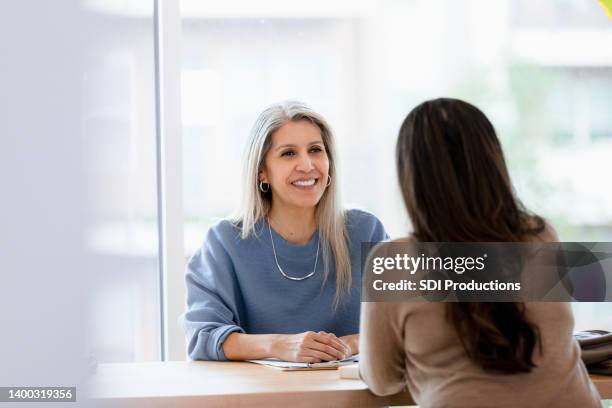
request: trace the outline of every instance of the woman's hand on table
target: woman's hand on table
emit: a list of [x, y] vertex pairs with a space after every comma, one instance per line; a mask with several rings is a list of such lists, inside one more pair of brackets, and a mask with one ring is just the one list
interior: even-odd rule
[[343, 341], [331, 333], [321, 331], [317, 332], [310, 331], [291, 335], [277, 335], [273, 342], [271, 351], [273, 356], [285, 361], [313, 363], [343, 359], [351, 356], [351, 348]]
[[347, 357], [354, 355], [359, 354], [359, 334], [355, 334], [351, 335], [348, 335], [338, 338], [342, 341], [347, 345], [350, 350], [350, 352], [348, 356]]

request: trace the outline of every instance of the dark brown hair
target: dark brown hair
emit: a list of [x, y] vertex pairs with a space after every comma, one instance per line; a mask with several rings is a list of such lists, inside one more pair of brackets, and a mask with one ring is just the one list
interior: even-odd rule
[[[500, 143], [492, 125], [485, 115], [475, 106], [457, 99], [443, 98], [424, 102], [416, 107], [408, 114], [401, 127], [396, 149], [397, 170], [402, 194], [413, 225], [415, 239], [424, 242], [515, 242], [526, 241], [545, 230], [545, 223], [541, 217], [529, 213], [514, 194]], [[537, 327], [526, 318], [524, 303], [446, 303], [446, 317], [454, 326], [469, 358], [484, 369], [506, 373], [529, 372], [534, 365], [532, 355], [539, 336]]]

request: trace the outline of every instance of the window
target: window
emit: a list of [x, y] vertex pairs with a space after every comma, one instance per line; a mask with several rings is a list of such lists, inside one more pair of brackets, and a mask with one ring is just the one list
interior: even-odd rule
[[[229, 215], [239, 204], [244, 145], [255, 118], [267, 104], [290, 98], [301, 99], [326, 116], [336, 133], [340, 155], [340, 184], [345, 205], [362, 207], [378, 215], [392, 236], [402, 236], [410, 228], [397, 186], [394, 164], [394, 146], [400, 123], [410, 109], [425, 99], [442, 96], [460, 97], [476, 104], [492, 119], [501, 137], [515, 187], [528, 207], [550, 219], [564, 241], [609, 241], [612, 237], [612, 190], [604, 189], [612, 147], [612, 57], [603, 51], [612, 40], [612, 32], [597, 4], [574, 1], [558, 2], [496, 1], [474, 0], [460, 4], [451, 0], [328, 1], [314, 0], [302, 5], [275, 0], [231, 0], [223, 2], [181, 0], [181, 15], [167, 17], [175, 24], [181, 23], [180, 89], [182, 96], [182, 137], [171, 140], [182, 149], [181, 165], [184, 205], [171, 207], [184, 222], [184, 261], [201, 245], [205, 232], [216, 219]], [[172, 332], [170, 357], [184, 355], [182, 337], [176, 319], [183, 300], [181, 267], [164, 273], [172, 283], [160, 289], [160, 232], [158, 203], [160, 163], [157, 157], [156, 69], [154, 0], [124, 1], [85, 0], [92, 35], [83, 78], [84, 139], [92, 223], [86, 242], [96, 261], [86, 271], [97, 289], [92, 304], [92, 350], [100, 362], [160, 360], [165, 336]], [[612, 304], [576, 304], [576, 328], [612, 329]], [[167, 293], [172, 312], [162, 312], [161, 292]]]
[[83, 84], [83, 129], [85, 150], [83, 158], [87, 172], [90, 217], [93, 221], [86, 238], [87, 249], [92, 255], [92, 262], [85, 271], [95, 289], [91, 303], [91, 350], [99, 362], [151, 361], [160, 359], [160, 306], [157, 205], [155, 99], [153, 22], [153, 1], [139, 1], [140, 8], [136, 10], [115, 2], [89, 2], [86, 6], [92, 37], [85, 60]]
[[[410, 229], [396, 184], [393, 153], [399, 125], [411, 107], [428, 98], [444, 96], [461, 97], [480, 106], [493, 121], [502, 140], [515, 185], [526, 206], [550, 219], [565, 241], [609, 240], [612, 236], [612, 190], [601, 188], [609, 172], [604, 169], [612, 151], [610, 108], [612, 58], [596, 50], [605, 49], [611, 31], [597, 3], [546, 1], [536, 7], [529, 1], [472, 1], [460, 4], [451, 0], [425, 1], [403, 1], [311, 2], [303, 10], [284, 2], [267, 0], [255, 7], [246, 1], [215, 2], [181, 1], [182, 22], [182, 68], [186, 257], [201, 245], [206, 229], [218, 218], [226, 216], [238, 205], [244, 143], [257, 114], [268, 104], [287, 98], [301, 99], [326, 116], [335, 131], [339, 143], [341, 184], [345, 203], [366, 208], [380, 217], [392, 236], [403, 235]], [[597, 328], [612, 330], [612, 304], [581, 304], [576, 306], [576, 329]], [[593, 50], [578, 46], [588, 42]]]

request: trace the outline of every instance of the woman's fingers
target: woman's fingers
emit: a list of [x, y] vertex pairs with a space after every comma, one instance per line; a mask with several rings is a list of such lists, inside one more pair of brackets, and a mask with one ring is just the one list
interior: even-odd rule
[[341, 339], [335, 336], [334, 337], [332, 340], [342, 349], [345, 356], [345, 358], [350, 356], [351, 354], [351, 350], [349, 346]]
[[338, 359], [342, 359], [348, 357], [350, 353], [350, 349], [346, 345], [346, 344], [331, 333], [319, 332], [319, 336], [315, 337], [314, 340], [318, 342], [322, 343], [336, 350], [335, 354], [336, 354]]
[[296, 361], [314, 363], [324, 361], [329, 361], [347, 358], [350, 352], [342, 340], [338, 339], [334, 334], [321, 331], [317, 333], [313, 332], [306, 332], [301, 334], [296, 352], [295, 357]]
[[305, 356], [314, 356], [326, 361], [336, 360], [341, 353], [332, 347], [319, 341], [321, 336], [317, 333], [309, 332], [304, 336], [298, 349], [298, 356], [302, 357]]
[[302, 356], [309, 357], [314, 361], [308, 361], [311, 362], [332, 361], [336, 359], [336, 358], [329, 354], [315, 349], [305, 349]]

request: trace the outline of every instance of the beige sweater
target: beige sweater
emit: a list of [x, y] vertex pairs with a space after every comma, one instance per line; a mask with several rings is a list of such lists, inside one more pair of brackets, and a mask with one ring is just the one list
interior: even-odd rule
[[444, 303], [427, 302], [362, 303], [360, 339], [360, 374], [373, 393], [380, 395], [395, 394], [407, 386], [416, 402], [422, 407], [530, 407], [581, 408], [600, 407], [600, 396], [591, 381], [581, 360], [579, 346], [572, 336], [574, 323], [570, 305], [565, 303], [526, 303], [527, 318], [539, 326], [543, 350], [543, 356], [534, 350], [534, 361], [537, 367], [527, 374], [502, 375], [485, 372], [468, 359], [457, 337], [455, 330], [444, 318]]

